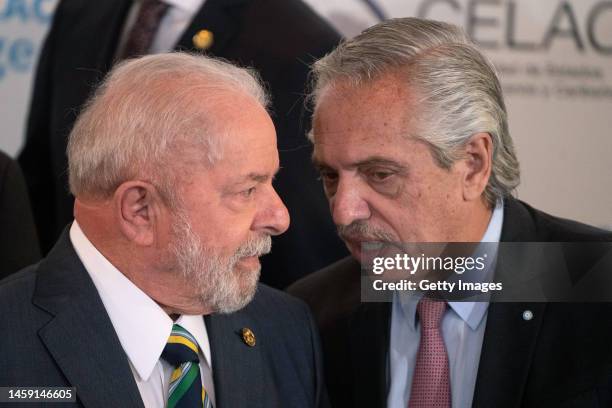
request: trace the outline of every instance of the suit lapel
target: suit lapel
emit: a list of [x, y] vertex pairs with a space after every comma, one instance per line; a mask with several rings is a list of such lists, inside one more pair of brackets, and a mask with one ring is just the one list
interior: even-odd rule
[[39, 337], [71, 385], [76, 387], [77, 397], [85, 407], [90, 408], [115, 406], [130, 407], [144, 407], [127, 359], [104, 307], [93, 283], [73, 249], [66, 229], [57, 244], [40, 266], [33, 301], [37, 306], [45, 310], [53, 316], [47, 324], [39, 330]]
[[175, 49], [197, 51], [194, 47], [193, 40], [194, 35], [201, 30], [207, 30], [213, 33], [214, 39], [211, 48], [205, 51], [208, 53], [219, 56], [223, 55], [223, 51], [235, 33], [239, 28], [239, 23], [233, 13], [237, 8], [250, 0], [206, 0], [201, 8], [194, 17], [192, 21], [181, 37]]
[[[520, 406], [540, 327], [546, 307], [545, 303], [528, 304], [524, 303], [492, 303], [489, 308], [473, 402], [473, 407], [511, 407]], [[534, 317], [530, 320], [525, 320], [522, 314], [527, 310], [531, 311]]]
[[105, 19], [99, 19], [99, 21], [104, 21], [109, 25], [104, 30], [111, 34], [103, 38], [101, 46], [98, 64], [104, 68], [104, 72], [107, 72], [112, 66], [114, 62], [114, 58], [123, 29], [128, 12], [133, 2], [128, 0], [118, 0], [110, 1], [106, 0], [98, 3], [106, 3], [106, 7], [105, 11], [109, 16]]
[[79, 63], [75, 67], [90, 69], [97, 69], [104, 73], [110, 70], [114, 62], [114, 57], [128, 12], [132, 4], [131, 0], [105, 0], [97, 2], [88, 2], [78, 14], [79, 18], [72, 27], [74, 38], [79, 38], [74, 58]]
[[[521, 404], [529, 370], [533, 357], [538, 335], [546, 308], [546, 303], [491, 303], [489, 307], [473, 402], [473, 407], [503, 406], [513, 407]], [[510, 198], [505, 200], [504, 219], [501, 242], [530, 242], [538, 240], [536, 229], [526, 209], [516, 200]], [[506, 260], [499, 258], [498, 263], [499, 273], [503, 276], [513, 276], [513, 271], [506, 269], [518, 264], [510, 260]], [[533, 317], [525, 320], [523, 313], [530, 310]]]
[[349, 324], [349, 337], [351, 360], [355, 366], [353, 367], [355, 378], [355, 399], [357, 406], [380, 407], [386, 406], [388, 372], [387, 367], [387, 353], [389, 345], [391, 303], [363, 303], [358, 309]]
[[248, 317], [247, 312], [242, 311], [228, 315], [211, 315], [204, 317], [211, 347], [212, 361], [212, 367], [215, 390], [216, 408], [236, 407], [240, 406], [263, 407], [263, 401], [270, 400], [269, 396], [263, 395], [264, 389], [264, 374], [261, 369], [265, 365], [261, 351], [261, 341], [258, 337], [256, 346], [250, 347], [242, 339], [241, 330], [248, 327], [257, 335], [258, 331], [252, 319]]

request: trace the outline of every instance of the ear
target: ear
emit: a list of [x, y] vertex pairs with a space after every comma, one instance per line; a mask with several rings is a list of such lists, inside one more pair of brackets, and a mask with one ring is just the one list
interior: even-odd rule
[[467, 201], [471, 201], [481, 199], [490, 177], [492, 165], [493, 145], [491, 136], [487, 133], [479, 133], [472, 136], [464, 147], [464, 163], [465, 169], [462, 180], [463, 188], [463, 198]]
[[125, 237], [130, 241], [141, 246], [150, 246], [156, 241], [159, 228], [165, 213], [166, 209], [156, 188], [152, 184], [142, 181], [136, 181], [132, 180], [121, 184], [116, 190], [114, 194], [114, 207], [115, 217], [118, 221], [118, 226]]

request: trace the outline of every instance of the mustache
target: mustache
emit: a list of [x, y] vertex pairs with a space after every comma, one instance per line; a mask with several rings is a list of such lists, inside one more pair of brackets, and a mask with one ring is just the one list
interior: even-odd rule
[[342, 240], [362, 241], [360, 242], [369, 241], [375, 241], [390, 242], [394, 241], [394, 237], [392, 235], [381, 229], [370, 226], [366, 221], [356, 221], [348, 225], [338, 225], [337, 230], [338, 234]]
[[270, 235], [259, 235], [248, 238], [246, 242], [241, 245], [235, 252], [235, 258], [238, 259], [246, 257], [250, 257], [254, 256], [259, 257], [268, 253], [271, 252], [272, 240]]

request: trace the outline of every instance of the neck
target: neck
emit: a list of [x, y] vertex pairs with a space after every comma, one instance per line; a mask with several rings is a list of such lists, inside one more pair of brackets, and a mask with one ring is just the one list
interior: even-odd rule
[[165, 258], [167, 250], [162, 242], [148, 247], [136, 245], [123, 235], [113, 220], [112, 204], [101, 201], [88, 201], [76, 198], [74, 210], [75, 218], [84, 234], [96, 249], [119, 271], [136, 286], [159, 305], [170, 317], [185, 314], [209, 314], [213, 311], [203, 306], [201, 298], [194, 292], [193, 288], [185, 284], [179, 271], [169, 266], [170, 262]]
[[480, 242], [486, 232], [492, 216], [493, 210], [484, 200], [479, 200], [473, 204], [467, 207], [465, 214], [464, 221], [456, 235], [458, 239], [454, 240], [457, 242]]

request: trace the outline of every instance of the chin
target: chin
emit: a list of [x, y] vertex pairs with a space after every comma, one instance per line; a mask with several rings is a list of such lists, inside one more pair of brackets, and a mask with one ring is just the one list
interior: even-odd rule
[[220, 286], [220, 292], [215, 293], [215, 297], [214, 308], [215, 312], [223, 314], [227, 314], [235, 312], [243, 308], [249, 304], [254, 297], [256, 292], [260, 274], [260, 267], [259, 264], [254, 268], [245, 268], [237, 265], [233, 272], [232, 281]]

